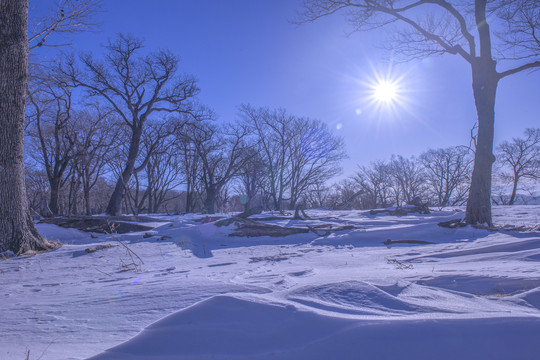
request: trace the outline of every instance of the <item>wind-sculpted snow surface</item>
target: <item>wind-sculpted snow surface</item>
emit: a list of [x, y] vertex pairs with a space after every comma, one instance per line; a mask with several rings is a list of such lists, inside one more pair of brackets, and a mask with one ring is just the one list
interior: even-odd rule
[[[322, 237], [310, 232], [281, 238], [265, 237], [229, 237], [236, 226], [220, 227], [200, 221], [201, 215], [158, 217], [167, 220], [150, 232], [119, 235], [94, 235], [44, 224], [38, 226], [51, 239], [58, 239], [67, 244], [55, 251], [28, 258], [11, 258], [0, 262], [3, 312], [0, 324], [0, 359], [24, 359], [28, 348], [31, 359], [223, 359], [537, 359], [540, 352], [540, 233], [534, 230], [540, 222], [540, 205], [494, 208], [499, 225], [515, 225], [497, 231], [468, 227], [452, 229], [437, 226], [438, 222], [464, 217], [461, 211], [449, 209], [427, 215], [387, 216], [361, 211], [340, 212], [310, 211], [311, 220], [264, 220], [281, 226], [356, 225], [356, 229], [336, 232]], [[84, 249], [105, 244], [118, 245], [88, 253]], [[415, 241], [385, 245], [381, 243], [387, 239]], [[120, 240], [142, 259], [134, 258], [116, 239]]]
[[437, 321], [433, 320], [411, 321], [359, 321], [350, 319], [322, 316], [312, 312], [298, 310], [291, 306], [276, 306], [224, 296], [218, 296], [167, 317], [153, 324], [131, 340], [90, 359], [95, 360], [130, 359], [134, 360], [205, 359], [321, 359], [418, 359], [422, 360], [489, 359], [535, 359], [539, 349], [538, 340], [540, 321], [529, 319], [503, 318], [493, 319], [476, 319]]

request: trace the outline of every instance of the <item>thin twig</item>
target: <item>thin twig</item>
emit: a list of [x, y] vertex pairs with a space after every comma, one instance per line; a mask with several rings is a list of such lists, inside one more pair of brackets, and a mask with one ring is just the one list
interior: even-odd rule
[[139, 259], [142, 264], [144, 264], [143, 260], [132, 250], [125, 244], [120, 240], [114, 236], [112, 236], [113, 238], [114, 239], [127, 249], [129, 253], [134, 255]]
[[94, 268], [101, 273], [106, 275], [112, 277], [112, 275], [103, 271], [102, 271], [96, 267]]

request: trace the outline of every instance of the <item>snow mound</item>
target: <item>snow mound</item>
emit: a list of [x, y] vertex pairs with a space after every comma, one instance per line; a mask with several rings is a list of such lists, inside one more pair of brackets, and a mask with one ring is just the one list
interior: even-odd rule
[[[355, 229], [320, 236], [311, 232], [279, 238], [266, 237], [248, 238], [229, 236], [235, 226], [221, 227], [199, 221], [203, 215], [158, 216], [161, 225], [150, 231], [114, 235], [86, 233], [49, 224], [38, 224], [38, 230], [47, 237], [65, 243], [60, 249], [30, 257], [16, 257], [0, 260], [2, 319], [0, 323], [0, 360], [17, 360], [26, 358], [48, 360], [82, 360], [94, 355], [98, 359], [403, 359], [537, 359], [539, 352], [537, 337], [540, 332], [540, 279], [538, 268], [540, 261], [540, 206], [493, 207], [495, 224], [504, 227], [493, 231], [471, 227], [450, 229], [437, 226], [438, 222], [462, 218], [464, 213], [455, 209], [403, 216], [384, 215], [374, 216], [367, 211], [309, 211], [311, 219], [303, 225], [293, 220], [266, 220], [271, 224], [285, 226], [354, 225]], [[402, 243], [385, 246], [386, 239], [430, 241], [434, 244]], [[94, 252], [85, 251], [93, 247], [104, 249]], [[140, 261], [118, 240], [140, 257]]]
[[540, 287], [540, 279], [519, 279], [479, 276], [442, 276], [437, 278], [418, 282], [419, 284], [444, 288], [445, 289], [469, 293], [476, 295], [490, 296], [506, 296], [527, 291], [535, 288]]
[[96, 241], [90, 233], [85, 232], [72, 228], [63, 228], [56, 225], [43, 223], [36, 224], [36, 226], [40, 234], [48, 240], [60, 241], [64, 244], [78, 244], [76, 245], [96, 243]]
[[318, 286], [304, 287], [290, 294], [288, 298], [297, 302], [320, 309], [341, 313], [370, 315], [368, 314], [384, 314], [393, 313], [400, 314], [411, 313], [419, 308], [406, 303], [379, 287], [360, 281], [346, 281], [348, 282], [332, 283]]
[[505, 318], [474, 320], [455, 320], [437, 321], [433, 320], [392, 322], [386, 321], [357, 321], [323, 316], [313, 313], [301, 311], [292, 306], [268, 305], [227, 296], [216, 296], [167, 317], [149, 326], [132, 339], [88, 360], [142, 360], [189, 359], [193, 360], [212, 359], [311, 359], [398, 359], [404, 357], [417, 360], [428, 359], [469, 359], [482, 360], [531, 359], [531, 355], [540, 352], [540, 345], [536, 336], [540, 331], [540, 319]]

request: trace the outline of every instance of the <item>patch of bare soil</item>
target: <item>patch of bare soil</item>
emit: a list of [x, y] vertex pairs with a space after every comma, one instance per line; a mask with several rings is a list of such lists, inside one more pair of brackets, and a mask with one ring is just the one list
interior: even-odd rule
[[139, 216], [101, 216], [97, 217], [87, 216], [80, 216], [76, 217], [71, 217], [67, 218], [63, 217], [43, 219], [39, 222], [57, 225], [66, 228], [74, 228], [85, 232], [108, 233], [116, 233], [121, 234], [125, 233], [151, 230], [153, 227], [140, 224], [136, 224], [131, 222], [164, 222], [164, 221], [147, 217]]
[[238, 216], [234, 217], [223, 219], [215, 223], [216, 226], [228, 226], [234, 223], [237, 230], [228, 236], [253, 237], [263, 236], [278, 237], [282, 237], [295, 234], [312, 232], [319, 236], [327, 236], [332, 232], [346, 230], [352, 230], [358, 228], [352, 225], [340, 226], [335, 226], [332, 224], [321, 224], [316, 226], [304, 225], [307, 227], [285, 227], [273, 224], [268, 224], [257, 221], [258, 219], [250, 219]]

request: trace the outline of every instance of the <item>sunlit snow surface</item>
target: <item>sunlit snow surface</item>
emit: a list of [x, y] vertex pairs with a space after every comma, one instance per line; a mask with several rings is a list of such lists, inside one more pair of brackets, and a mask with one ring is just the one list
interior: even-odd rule
[[[201, 215], [165, 217], [170, 223], [157, 223], [152, 237], [144, 238], [144, 232], [118, 236], [144, 261], [139, 272], [122, 267], [133, 262], [123, 246], [119, 246], [87, 254], [84, 250], [90, 246], [118, 243], [108, 235], [91, 236], [76, 230], [42, 224], [37, 227], [50, 239], [57, 239], [67, 244], [55, 251], [28, 258], [16, 258], [0, 261], [0, 274], [2, 314], [0, 320], [0, 359], [25, 359], [27, 349], [32, 359], [150, 359], [538, 359], [540, 350], [540, 206], [494, 207], [494, 221], [499, 225], [526, 226], [520, 231], [490, 231], [471, 228], [447, 229], [436, 226], [438, 222], [463, 217], [463, 212], [450, 209], [426, 215], [393, 216], [371, 215], [365, 211], [310, 211], [310, 224], [357, 225], [360, 229], [338, 232], [322, 238], [312, 233], [278, 238], [248, 238], [228, 237], [234, 226], [222, 228], [197, 222]], [[388, 239], [431, 241], [434, 245], [400, 244], [388, 247], [380, 243]], [[295, 221], [273, 221], [285, 226], [303, 226]]]

